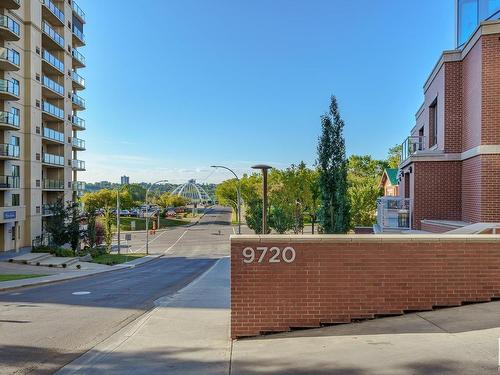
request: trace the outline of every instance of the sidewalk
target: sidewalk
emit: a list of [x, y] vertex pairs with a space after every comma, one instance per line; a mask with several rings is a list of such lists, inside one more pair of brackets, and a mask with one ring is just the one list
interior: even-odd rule
[[156, 301], [157, 307], [103, 342], [61, 370], [56, 374], [93, 374], [97, 373], [116, 374], [159, 374], [163, 373], [184, 375], [199, 374], [210, 375], [229, 374], [229, 368], [231, 343], [229, 339], [229, 258], [222, 258], [208, 271], [195, 281], [170, 298], [162, 298]]

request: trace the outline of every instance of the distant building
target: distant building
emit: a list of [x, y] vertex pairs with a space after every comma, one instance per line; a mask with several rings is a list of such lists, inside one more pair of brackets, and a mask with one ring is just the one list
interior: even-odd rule
[[121, 185], [125, 185], [129, 184], [129, 177], [127, 176], [121, 176]]
[[380, 185], [384, 192], [384, 196], [398, 196], [399, 194], [398, 168], [386, 168], [383, 173]]

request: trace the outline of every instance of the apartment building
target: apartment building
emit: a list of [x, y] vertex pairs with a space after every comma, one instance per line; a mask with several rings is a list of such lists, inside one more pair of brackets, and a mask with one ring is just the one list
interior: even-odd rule
[[33, 241], [42, 236], [45, 219], [51, 215], [49, 204], [61, 199], [68, 201], [75, 200], [84, 186], [78, 179], [78, 172], [85, 170], [85, 162], [80, 159], [79, 152], [85, 150], [85, 142], [80, 134], [85, 128], [85, 122], [80, 113], [87, 106], [80, 93], [85, 87], [85, 81], [79, 70], [85, 67], [85, 58], [79, 49], [85, 45], [84, 33], [85, 15], [81, 8], [73, 0], [0, 0], [0, 113], [0, 229], [0, 252], [32, 245]]
[[444, 232], [474, 223], [500, 223], [500, 0], [457, 0], [456, 49], [443, 53], [424, 86], [424, 102], [416, 115], [416, 122], [408, 139], [404, 142], [399, 173], [401, 205], [411, 206], [411, 228], [436, 232]]

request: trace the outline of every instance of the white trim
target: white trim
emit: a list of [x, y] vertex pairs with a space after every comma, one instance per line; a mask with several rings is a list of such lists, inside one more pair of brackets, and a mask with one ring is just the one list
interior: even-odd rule
[[418, 162], [425, 161], [423, 162], [432, 161], [446, 162], [449, 161], [463, 161], [477, 156], [486, 155], [500, 155], [500, 145], [481, 145], [460, 153], [447, 153], [425, 152], [429, 150], [421, 151], [417, 153], [412, 155], [407, 159], [400, 164], [400, 169], [405, 167], [414, 162]]

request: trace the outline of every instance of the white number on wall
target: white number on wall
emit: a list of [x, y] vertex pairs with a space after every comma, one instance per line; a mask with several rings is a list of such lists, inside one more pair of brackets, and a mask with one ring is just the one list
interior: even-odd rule
[[270, 256], [267, 261], [269, 263], [278, 263], [282, 262], [289, 263], [293, 263], [296, 257], [296, 250], [292, 247], [285, 247], [283, 250], [277, 247], [258, 247], [255, 249], [251, 247], [245, 247], [242, 252], [243, 258], [243, 262], [247, 264], [252, 263], [257, 260], [258, 263], [263, 263], [267, 255], [269, 252]]

